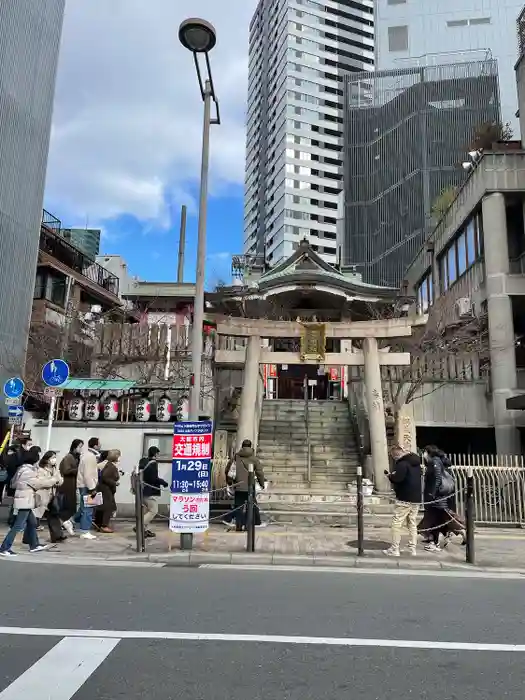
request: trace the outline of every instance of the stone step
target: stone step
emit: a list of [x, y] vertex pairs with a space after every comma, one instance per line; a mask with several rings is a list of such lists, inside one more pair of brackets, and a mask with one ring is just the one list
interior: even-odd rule
[[[343, 446], [327, 446], [311, 445], [310, 453], [312, 457], [318, 457], [322, 459], [351, 459], [358, 458], [359, 454], [358, 449], [349, 449]], [[294, 455], [306, 457], [307, 453], [307, 445], [300, 445], [291, 448], [287, 446], [259, 442], [258, 445], [257, 455], [262, 458], [263, 456], [270, 457], [281, 455]]]
[[[323, 512], [327, 512], [338, 513], [344, 515], [357, 517], [356, 503], [334, 502], [307, 502], [266, 500], [262, 501], [259, 497], [258, 502], [262, 510], [270, 513], [275, 510], [279, 511], [284, 510], [292, 512], [314, 513]], [[379, 515], [392, 518], [393, 513], [393, 507], [386, 505], [365, 505], [364, 515]]]
[[[349, 528], [349, 538], [354, 540], [357, 536], [357, 515], [350, 515], [336, 511], [322, 510], [315, 512], [284, 509], [280, 510], [272, 510], [266, 512], [266, 518], [271, 522], [287, 523], [292, 525], [313, 526], [322, 524]], [[365, 514], [363, 517], [365, 528], [389, 528], [391, 521], [391, 515], [381, 514]], [[264, 509], [261, 509], [264, 518], [265, 513]]]

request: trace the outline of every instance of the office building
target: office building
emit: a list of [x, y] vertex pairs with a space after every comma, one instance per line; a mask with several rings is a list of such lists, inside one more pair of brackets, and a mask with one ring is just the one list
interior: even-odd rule
[[397, 286], [403, 282], [405, 270], [436, 223], [432, 207], [444, 189], [459, 185], [467, 178], [467, 171], [462, 167], [478, 128], [483, 124], [500, 120], [497, 67], [495, 60], [468, 63], [349, 75], [345, 77], [345, 161], [344, 224], [341, 243], [343, 265], [355, 265], [366, 283]]
[[443, 64], [447, 54], [447, 62], [455, 62], [477, 60], [489, 51], [491, 57], [497, 60], [500, 84], [502, 119], [511, 123], [515, 137], [519, 139], [519, 125], [515, 115], [517, 108], [516, 85], [513, 68], [516, 61], [515, 39], [517, 18], [523, 6], [523, 0], [478, 0], [441, 0], [433, 2], [426, 0], [375, 0], [376, 69], [380, 70], [403, 69], [417, 61], [424, 65]]
[[325, 0], [321, 3], [313, 0], [260, 0], [250, 26], [244, 234], [244, 253], [264, 260], [272, 266], [289, 257], [304, 238], [327, 262], [336, 263], [336, 235], [338, 195], [342, 187], [342, 125], [343, 74], [373, 69], [373, 0]]
[[39, 246], [43, 198], [50, 134], [56, 75], [65, 0], [1, 0], [0, 5], [0, 383], [10, 376], [23, 373]]
[[82, 251], [86, 255], [94, 260], [99, 255], [100, 249], [101, 229], [75, 228], [64, 228], [62, 232], [63, 237], [70, 242], [74, 246]]

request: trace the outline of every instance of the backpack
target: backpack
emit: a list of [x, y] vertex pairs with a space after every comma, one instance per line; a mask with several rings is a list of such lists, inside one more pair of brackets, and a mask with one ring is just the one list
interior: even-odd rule
[[451, 496], [454, 494], [456, 489], [454, 476], [447, 470], [443, 469], [442, 474], [442, 481], [440, 486], [438, 495], [442, 497]]

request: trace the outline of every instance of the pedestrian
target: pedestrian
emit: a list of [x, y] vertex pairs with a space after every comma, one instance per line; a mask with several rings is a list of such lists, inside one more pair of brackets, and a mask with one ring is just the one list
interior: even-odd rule
[[445, 452], [439, 449], [438, 454], [448, 478], [454, 480], [454, 490], [451, 496], [446, 502], [447, 506], [446, 511], [449, 518], [447, 522], [440, 531], [444, 539], [443, 548], [446, 548], [451, 541], [453, 536], [456, 535], [461, 537], [461, 545], [466, 547], [466, 525], [462, 518], [457, 514], [457, 504], [455, 482], [454, 478], [450, 470], [452, 464]]
[[[58, 489], [63, 483], [63, 478], [57, 465], [56, 453], [53, 451], [48, 451], [42, 457], [38, 465], [37, 476], [46, 479], [51, 478], [55, 483], [49, 488], [43, 488], [39, 491], [38, 502], [34, 512], [38, 522], [45, 514], [50, 535], [50, 539], [52, 543], [56, 543], [66, 540], [66, 536], [62, 532], [62, 523], [60, 517], [60, 498], [58, 495]], [[29, 544], [26, 540], [24, 543]]]
[[156, 536], [154, 531], [149, 527], [158, 512], [158, 501], [161, 491], [161, 487], [167, 488], [169, 485], [165, 480], [159, 477], [158, 468], [158, 455], [160, 452], [159, 448], [155, 446], [151, 446], [148, 450], [148, 454], [147, 458], [142, 458], [139, 463], [139, 468], [143, 473], [143, 501], [144, 515], [143, 520], [145, 532], [145, 536], [151, 538]]
[[83, 441], [79, 439], [74, 439], [71, 444], [68, 454], [64, 456], [60, 463], [60, 471], [63, 478], [63, 482], [58, 491], [62, 498], [62, 507], [60, 515], [65, 530], [70, 536], [74, 536], [74, 526], [73, 519], [77, 511], [77, 477], [80, 458], [84, 445]]
[[77, 487], [79, 491], [80, 500], [79, 519], [80, 520], [79, 527], [82, 539], [96, 539], [96, 535], [90, 532], [93, 521], [93, 507], [86, 504], [85, 498], [96, 494], [98, 482], [98, 460], [101, 449], [100, 441], [98, 437], [91, 437], [88, 442], [88, 447], [87, 451], [83, 452], [80, 458], [77, 476]]
[[445, 470], [439, 455], [441, 451], [434, 445], [429, 445], [424, 449], [423, 458], [426, 467], [424, 489], [425, 515], [417, 527], [420, 532], [428, 535], [425, 550], [432, 552], [440, 552], [439, 541], [440, 531], [448, 524], [451, 519], [448, 513], [447, 500], [453, 495], [455, 488], [453, 477]]
[[39, 472], [38, 463], [39, 459], [37, 450], [28, 450], [23, 465], [18, 469], [13, 482], [14, 494], [14, 522], [0, 546], [0, 556], [7, 557], [16, 556], [12, 549], [16, 536], [20, 532], [24, 532], [24, 538], [29, 545], [29, 549], [31, 553], [43, 551], [50, 545], [41, 545], [38, 538], [36, 509], [38, 509], [42, 498], [46, 499], [46, 492], [57, 485], [58, 476], [45, 476]]
[[120, 450], [109, 450], [107, 454], [106, 460], [98, 465], [100, 474], [98, 484], [98, 491], [102, 493], [103, 501], [102, 505], [97, 507], [95, 514], [94, 523], [97, 530], [103, 533], [110, 534], [114, 532], [110, 525], [111, 518], [116, 510], [116, 503], [115, 496], [120, 477], [120, 473], [118, 467], [121, 455]]
[[8, 447], [5, 462], [5, 467], [7, 471], [7, 487], [6, 496], [14, 496], [14, 489], [10, 485], [17, 471], [24, 463], [26, 453], [33, 447], [33, 443], [29, 437], [23, 437], [15, 444]]
[[[259, 460], [255, 455], [251, 440], [244, 440], [240, 449], [235, 455], [226, 468], [225, 473], [226, 479], [233, 484], [234, 490], [234, 505], [233, 512], [237, 530], [242, 530], [246, 524], [246, 504], [248, 500], [248, 477], [250, 464], [253, 465], [255, 477], [257, 480], [261, 489], [265, 488], [264, 472]], [[263, 527], [264, 525], [261, 521], [258, 504], [254, 498], [254, 521], [255, 527]]]
[[411, 556], [416, 556], [417, 538], [417, 519], [422, 497], [422, 470], [420, 457], [414, 453], [408, 452], [398, 445], [392, 447], [390, 454], [394, 462], [392, 471], [385, 472], [393, 487], [396, 498], [396, 503], [391, 528], [391, 546], [383, 553], [388, 556], [400, 557], [401, 529], [406, 525], [409, 533], [408, 547]]

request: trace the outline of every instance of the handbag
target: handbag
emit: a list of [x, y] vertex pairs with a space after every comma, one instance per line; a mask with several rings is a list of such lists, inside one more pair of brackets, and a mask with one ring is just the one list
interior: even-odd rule
[[449, 472], [443, 469], [442, 475], [442, 479], [438, 494], [439, 496], [444, 497], [452, 496], [455, 492], [455, 481], [453, 475]]
[[97, 507], [103, 505], [103, 496], [101, 492], [97, 492], [94, 496], [88, 495], [83, 496], [84, 504], [87, 507]]
[[63, 511], [64, 499], [64, 495], [60, 493], [55, 493], [52, 497], [49, 503], [47, 508], [48, 512], [52, 514], [57, 515]]

